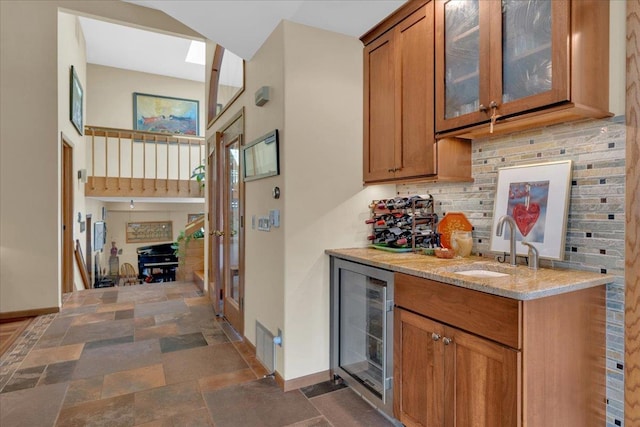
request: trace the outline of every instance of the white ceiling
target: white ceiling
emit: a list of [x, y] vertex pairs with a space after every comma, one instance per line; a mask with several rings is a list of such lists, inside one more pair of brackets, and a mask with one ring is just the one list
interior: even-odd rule
[[[407, 0], [122, 0], [139, 5], [161, 10], [206, 37], [247, 60], [251, 58], [279, 23], [283, 19], [352, 36], [359, 37], [405, 2]], [[81, 17], [81, 22], [87, 45], [87, 61], [90, 63], [199, 81], [204, 81], [205, 74], [204, 66], [184, 62], [191, 40]]]

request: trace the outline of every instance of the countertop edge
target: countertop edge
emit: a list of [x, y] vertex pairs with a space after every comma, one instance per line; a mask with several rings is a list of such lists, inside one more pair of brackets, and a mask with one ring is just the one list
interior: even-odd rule
[[[521, 291], [501, 288], [491, 285], [488, 279], [473, 278], [475, 279], [456, 277], [455, 273], [438, 271], [438, 269], [418, 269], [401, 265], [403, 254], [386, 254], [390, 255], [397, 255], [398, 263], [393, 263], [386, 261], [382, 261], [351, 254], [344, 252], [351, 250], [362, 250], [367, 248], [347, 248], [343, 249], [326, 249], [325, 254], [341, 259], [371, 266], [394, 272], [406, 274], [417, 277], [433, 280], [460, 287], [490, 294], [523, 301], [538, 299], [550, 296], [576, 291], [607, 284], [613, 282], [613, 276], [577, 270], [562, 269], [554, 270], [564, 274], [568, 272], [579, 272], [587, 274], [591, 277], [578, 279], [570, 283], [565, 283], [540, 289]], [[526, 269], [526, 266], [520, 266], [516, 268]]]

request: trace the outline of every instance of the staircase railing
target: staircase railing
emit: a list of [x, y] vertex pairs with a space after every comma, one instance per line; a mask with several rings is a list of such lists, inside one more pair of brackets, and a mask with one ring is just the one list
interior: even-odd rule
[[118, 195], [128, 195], [133, 192], [138, 196], [200, 196], [201, 190], [195, 181], [191, 180], [192, 171], [203, 162], [206, 155], [206, 146], [204, 138], [200, 137], [121, 129], [92, 126], [85, 126], [85, 137], [88, 144], [87, 158], [88, 168], [87, 172], [88, 180], [85, 194]]

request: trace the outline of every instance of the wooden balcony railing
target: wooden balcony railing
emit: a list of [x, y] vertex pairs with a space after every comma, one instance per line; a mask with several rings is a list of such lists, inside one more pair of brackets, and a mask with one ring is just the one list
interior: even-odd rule
[[204, 162], [206, 155], [205, 138], [161, 133], [89, 126], [85, 126], [85, 138], [88, 146], [87, 155], [88, 168], [85, 189], [85, 196], [122, 197], [204, 197], [204, 193], [198, 182], [191, 178], [193, 169]]

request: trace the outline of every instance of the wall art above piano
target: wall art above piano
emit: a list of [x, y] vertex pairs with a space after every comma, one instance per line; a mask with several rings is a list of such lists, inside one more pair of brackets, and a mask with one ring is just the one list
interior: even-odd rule
[[155, 242], [162, 242], [173, 241], [172, 221], [152, 221], [148, 222], [126, 222], [126, 243]]

